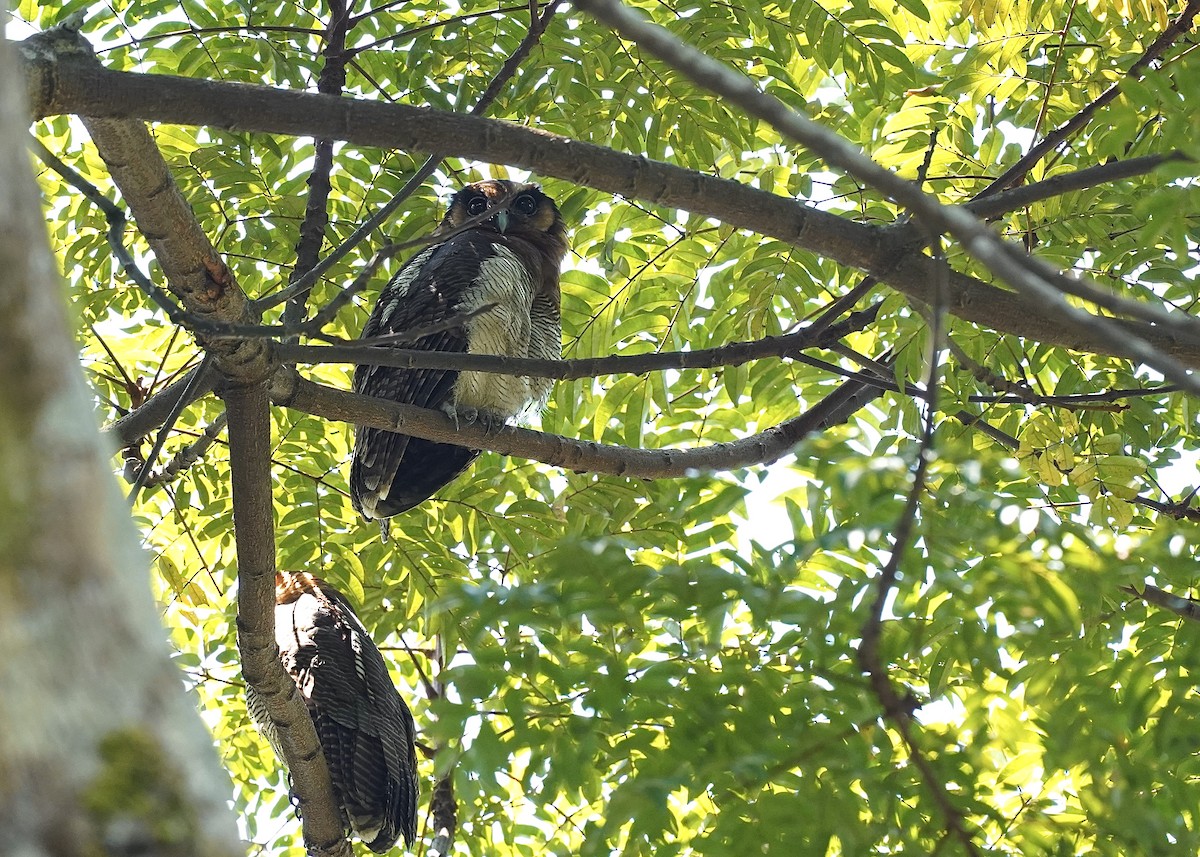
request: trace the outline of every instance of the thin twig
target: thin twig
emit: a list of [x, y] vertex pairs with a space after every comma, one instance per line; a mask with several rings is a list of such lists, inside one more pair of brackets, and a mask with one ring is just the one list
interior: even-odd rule
[[[390, 43], [415, 36], [421, 33], [457, 24], [467, 23], [481, 17], [497, 16], [526, 10], [527, 5], [502, 6], [482, 12], [469, 13], [435, 21], [400, 31], [381, 39], [357, 47], [352, 50], [351, 56], [356, 56], [361, 53], [379, 48]], [[354, 23], [357, 23], [400, 3], [389, 3], [384, 6], [369, 10], [355, 17]]]
[[[900, 564], [912, 538], [929, 463], [932, 458], [937, 406], [937, 388], [944, 331], [945, 305], [949, 284], [944, 279], [937, 284], [938, 301], [925, 313], [930, 331], [931, 358], [925, 385], [925, 419], [918, 449], [917, 462], [903, 511], [894, 529], [892, 552], [876, 580], [874, 598], [860, 634], [858, 661], [883, 709], [883, 718], [894, 725], [907, 746], [911, 758], [940, 809], [947, 835], [959, 841], [969, 855], [979, 854], [978, 848], [963, 816], [917, 740], [913, 716], [918, 703], [910, 692], [900, 693], [889, 677], [880, 649], [884, 610], [899, 577]], [[934, 246], [941, 256], [940, 240]]]
[[938, 135], [940, 128], [935, 125], [931, 131], [929, 141], [926, 147], [925, 155], [916, 175], [915, 182], [918, 187], [923, 186], [926, 182], [929, 170], [931, 166], [933, 156], [936, 149]]
[[[440, 773], [430, 800], [430, 814], [434, 833], [428, 852], [435, 857], [444, 857], [450, 853], [457, 830], [457, 802], [455, 797], [453, 779], [455, 766], [453, 762], [447, 765], [443, 760], [449, 750], [445, 741], [440, 741], [434, 751], [435, 764], [442, 756], [444, 768]], [[445, 695], [444, 675], [449, 666], [444, 637], [439, 632], [435, 638], [435, 643], [437, 675], [431, 688], [431, 704]]]
[[977, 196], [962, 206], [979, 217], [990, 219], [1028, 206], [1034, 203], [1065, 194], [1150, 173], [1165, 163], [1178, 162], [1191, 162], [1191, 158], [1180, 150], [1163, 154], [1156, 154], [1119, 161], [1111, 161], [1104, 164], [1055, 175], [1041, 181], [986, 196]]
[[168, 39], [189, 36], [199, 39], [203, 36], [215, 34], [240, 33], [260, 34], [265, 33], [281, 33], [292, 35], [321, 36], [323, 32], [319, 29], [290, 26], [258, 25], [243, 25], [237, 26], [192, 27], [184, 29], [155, 33], [151, 35], [136, 37], [101, 48], [97, 53], [105, 53], [130, 47], [138, 47]]
[[[260, 299], [253, 305], [260, 311], [278, 304], [310, 289], [321, 276], [384, 223], [404, 201], [434, 173], [444, 158], [444, 154], [436, 152], [430, 154], [424, 163], [393, 197], [334, 250], [297, 281], [278, 293]], [[561, 0], [551, 0], [540, 18], [535, 18], [527, 34], [470, 112], [474, 116], [481, 116], [516, 72], [520, 63], [544, 33]]]
[[58, 158], [38, 138], [32, 138], [32, 147], [40, 159], [102, 211], [107, 223], [106, 237], [111, 248], [126, 275], [142, 289], [159, 307], [165, 311], [172, 322], [194, 331], [207, 332], [201, 329], [212, 324], [188, 312], [138, 268], [131, 254], [124, 244], [124, 231], [127, 219], [124, 211], [115, 203], [110, 200], [93, 184]]
[[[1193, 489], [1180, 500], [1166, 503], [1140, 495], [1131, 498], [1128, 502], [1133, 504], [1179, 520], [1200, 522], [1200, 509], [1191, 504], [1197, 493], [1197, 489]], [[975, 429], [1011, 451], [1018, 451], [1021, 444], [1017, 438], [997, 428], [986, 421], [982, 415], [963, 410], [954, 412], [953, 417], [965, 426]]]
[[[377, 347], [367, 344], [333, 346], [277, 345], [276, 352], [282, 362], [311, 364], [337, 362], [405, 368], [422, 368], [485, 372], [566, 380], [612, 374], [641, 374], [654, 371], [716, 368], [741, 364], [766, 357], [799, 358], [802, 349], [827, 347], [849, 333], [864, 329], [874, 320], [877, 307], [853, 315], [835, 327], [815, 330], [816, 324], [794, 333], [751, 341], [743, 341], [706, 349], [561, 360], [553, 360]], [[405, 334], [410, 342], [427, 335], [427, 329]], [[451, 326], [461, 325], [462, 319], [453, 319]]]
[[[316, 266], [328, 224], [328, 201], [331, 190], [331, 176], [333, 165], [333, 139], [317, 137], [314, 141], [314, 163], [307, 182], [309, 190], [304, 218], [299, 231], [299, 238], [296, 248], [296, 262], [289, 276], [289, 283], [294, 282]], [[324, 61], [317, 83], [318, 92], [329, 95], [341, 95], [346, 81], [346, 37], [353, 22], [347, 0], [329, 0], [330, 20], [327, 28], [322, 56]], [[294, 296], [285, 307], [281, 320], [285, 327], [298, 325], [305, 317], [310, 287]], [[291, 341], [299, 341], [294, 334]]]
[[144, 487], [151, 487], [172, 481], [182, 472], [193, 466], [219, 437], [227, 422], [227, 414], [223, 412], [207, 426], [199, 438], [179, 453], [158, 473], [151, 475], [144, 480]]

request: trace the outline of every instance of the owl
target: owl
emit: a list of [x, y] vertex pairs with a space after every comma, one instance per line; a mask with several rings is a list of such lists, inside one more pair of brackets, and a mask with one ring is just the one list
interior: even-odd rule
[[[276, 573], [276, 639], [283, 667], [295, 682], [311, 716], [326, 759], [346, 827], [375, 853], [386, 853], [403, 833], [406, 844], [415, 840], [418, 790], [415, 751], [415, 727], [413, 717], [391, 680], [381, 654], [346, 599], [337, 590], [313, 575], [297, 572]], [[261, 697], [247, 685], [247, 709], [282, 761], [279, 739]]]
[[[535, 185], [503, 180], [489, 180], [467, 185], [454, 195], [436, 234], [447, 236], [410, 259], [384, 288], [361, 334], [365, 338], [430, 328], [442, 321], [462, 317], [462, 323], [398, 347], [450, 352], [548, 359], [561, 358], [560, 267], [567, 251], [566, 226], [554, 202]], [[358, 425], [351, 464], [350, 488], [353, 505], [365, 518], [380, 520], [386, 538], [387, 519], [418, 505], [456, 477], [478, 456], [479, 451]], [[358, 393], [442, 411], [459, 423], [479, 422], [486, 428], [495, 428], [545, 404], [554, 381], [547, 379], [429, 369], [406, 369], [360, 365], [355, 372], [353, 386]]]

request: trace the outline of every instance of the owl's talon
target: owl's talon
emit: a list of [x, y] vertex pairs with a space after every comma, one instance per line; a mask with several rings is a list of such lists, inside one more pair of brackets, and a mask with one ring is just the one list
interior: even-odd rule
[[469, 425], [476, 421], [479, 412], [475, 408], [463, 407], [459, 407], [451, 402], [443, 404], [440, 409], [451, 419], [457, 429], [464, 425]]
[[507, 419], [502, 415], [493, 411], [481, 410], [478, 414], [478, 421], [486, 432], [490, 433], [497, 430], [502, 427], [507, 423]]

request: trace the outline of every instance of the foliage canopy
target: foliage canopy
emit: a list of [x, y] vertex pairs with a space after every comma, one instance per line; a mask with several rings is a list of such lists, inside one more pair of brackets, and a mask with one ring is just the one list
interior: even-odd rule
[[[804, 412], [860, 370], [884, 359], [892, 389], [772, 465], [650, 481], [571, 471], [489, 453], [435, 499], [393, 521], [390, 543], [355, 515], [346, 496], [350, 427], [286, 408], [273, 409], [271, 453], [279, 567], [314, 571], [348, 594], [387, 656], [435, 759], [423, 761], [423, 789], [451, 771], [458, 800], [457, 854], [675, 855], [934, 853], [1163, 854], [1200, 850], [1193, 655], [1200, 626], [1122, 589], [1150, 585], [1185, 596], [1195, 580], [1197, 511], [1174, 505], [1194, 484], [1195, 400], [1140, 364], [941, 315], [946, 341], [931, 351], [933, 310], [879, 284], [858, 305], [878, 304], [876, 319], [809, 363], [772, 357], [738, 365], [559, 382], [539, 428], [576, 439], [658, 449], [737, 441]], [[1200, 68], [1187, 33], [1139, 78], [1128, 72], [1181, 10], [1158, 2], [716, 2], [640, 3], [671, 34], [720, 60], [945, 203], [964, 203], [1118, 81], [1121, 92], [1026, 175], [1029, 183], [1140, 155], [1200, 154]], [[794, 331], [860, 282], [862, 271], [710, 218], [545, 178], [573, 233], [563, 284], [564, 358], [702, 349]], [[893, 224], [906, 212], [871, 188], [577, 9], [561, 8], [486, 115], [737, 181], [863, 224]], [[209, 395], [183, 410], [163, 450], [168, 461], [212, 427], [218, 439], [196, 464], [142, 493], [133, 511], [154, 558], [164, 617], [233, 778], [248, 836], [274, 853], [302, 850], [283, 775], [245, 715], [235, 639], [236, 573], [228, 456], [220, 436], [221, 399]], [[1044, 198], [998, 217], [994, 228], [1047, 263], [1088, 275], [1108, 293], [1188, 314], [1200, 299], [1195, 164], [1186, 162]], [[116, 69], [315, 90], [332, 15], [325, 3], [272, 6], [204, 2], [24, 3], [17, 15], [40, 30], [80, 8], [104, 65]], [[312, 140], [160, 123], [152, 134], [198, 219], [251, 298], [281, 290], [295, 261], [315, 148]], [[125, 413], [200, 360], [194, 341], [123, 275], [108, 248], [103, 214], [49, 169], [40, 174], [53, 244], [66, 273], [88, 374], [106, 419]], [[468, 111], [530, 29], [527, 7], [415, 1], [353, 11], [344, 95]], [[399, 190], [426, 155], [335, 143], [325, 249], [337, 245]], [[393, 219], [324, 274], [309, 306], [327, 305], [383, 245], [427, 235], [453, 187], [508, 169], [450, 157]], [[114, 199], [108, 171], [73, 117], [37, 122], [38, 139]], [[877, 603], [880, 663], [915, 715], [889, 708], [859, 657]], [[330, 337], [355, 338], [392, 263], [323, 330]], [[930, 402], [918, 391], [934, 378], [933, 431], [914, 511], [907, 508]], [[1003, 285], [984, 262], [947, 240], [943, 257], [954, 270]], [[331, 363], [301, 369], [316, 380], [347, 388], [352, 367]], [[130, 228], [126, 240], [155, 277], [146, 239]], [[896, 585], [879, 584], [900, 541]]]

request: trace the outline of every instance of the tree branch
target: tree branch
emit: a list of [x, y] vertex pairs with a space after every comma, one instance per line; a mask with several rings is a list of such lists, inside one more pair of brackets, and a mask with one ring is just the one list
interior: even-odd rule
[[[202, 366], [196, 368], [149, 398], [140, 406], [125, 416], [115, 421], [104, 429], [104, 434], [113, 437], [118, 447], [124, 447], [136, 442], [166, 422], [172, 410], [180, 400], [180, 394], [190, 388], [188, 404], [212, 392], [218, 379], [216, 371]], [[203, 369], [204, 378], [194, 382], [194, 376]]]
[[[945, 315], [942, 300], [947, 285], [942, 281], [938, 290], [939, 299], [928, 309], [921, 308], [928, 321], [933, 350], [925, 383], [925, 417], [917, 454], [917, 462], [903, 511], [894, 529], [893, 548], [875, 583], [875, 596], [861, 630], [858, 657], [859, 664], [882, 707], [883, 719], [893, 724], [908, 748], [912, 760], [941, 811], [947, 836], [957, 840], [969, 855], [979, 855], [978, 848], [963, 816], [917, 740], [913, 715], [918, 704], [910, 690], [901, 695], [889, 676], [886, 663], [880, 651], [884, 612], [890, 596], [898, 583], [901, 562], [912, 540], [921, 498], [925, 490], [927, 469], [933, 456], [934, 430], [937, 412], [937, 395]], [[935, 246], [935, 252], [941, 254], [940, 241]]]
[[[1121, 81], [1118, 81], [1069, 120], [1036, 145], [1017, 162], [980, 193], [980, 197], [990, 196], [1021, 181], [1029, 171], [1051, 151], [1064, 142], [1087, 124], [1095, 113], [1115, 99], [1120, 92]], [[1194, 19], [1200, 10], [1200, 0], [1189, 0], [1176, 20], [1170, 24], [1130, 68], [1125, 77], [1132, 79], [1140, 79], [1143, 71], [1184, 33], [1191, 29]]]
[[[302, 277], [277, 294], [255, 301], [256, 309], [266, 309], [310, 289], [315, 281], [383, 224], [409, 196], [433, 174], [446, 155], [435, 150], [392, 198], [324, 259], [317, 263]], [[556, 11], [561, 0], [554, 0], [548, 3], [542, 16], [533, 15], [529, 31], [512, 55], [508, 59], [469, 113], [474, 116], [482, 115], [517, 71], [521, 62], [538, 42]]]
[[[31, 80], [43, 104], [57, 103], [64, 94], [99, 108], [124, 83], [133, 83], [116, 102], [140, 111], [157, 101], [163, 110], [203, 111], [209, 96], [192, 105], [184, 94], [217, 89], [229, 96], [214, 124], [253, 124], [269, 114], [264, 97], [273, 106], [297, 103], [296, 109], [285, 109], [287, 122], [304, 115], [327, 123], [339, 138], [371, 137], [380, 130], [379, 112], [432, 117], [433, 134], [426, 137], [442, 149], [459, 149], [463, 140], [484, 138], [497, 141], [499, 154], [514, 152], [513, 162], [544, 166], [549, 174], [558, 171], [569, 177], [584, 167], [586, 183], [706, 213], [823, 252], [838, 261], [866, 268], [889, 268], [884, 279], [916, 300], [930, 300], [929, 285], [940, 264], [912, 251], [896, 262], [897, 234], [849, 223], [784, 199], [731, 182], [499, 123], [396, 106], [364, 104], [341, 98], [333, 103], [313, 95], [158, 77], [130, 76], [104, 70], [91, 57], [59, 56], [39, 43], [29, 64]], [[1132, 332], [1190, 365], [1200, 365], [1200, 349], [1182, 344], [1152, 326], [1115, 322], [1119, 335], [1104, 335], [1055, 321], [1018, 296], [951, 272], [952, 293], [946, 307], [957, 316], [1000, 330], [1083, 351], [1130, 356], [1125, 337]], [[160, 423], [165, 409], [157, 396], [113, 427], [125, 443]], [[460, 122], [481, 124], [474, 134], [464, 134]], [[79, 94], [98, 82], [100, 89], [87, 96]]]
[[[443, 152], [531, 169], [578, 184], [703, 215], [819, 253], [839, 263], [871, 273], [910, 298], [932, 304], [931, 284], [943, 264], [919, 252], [921, 241], [903, 228], [863, 225], [736, 182], [502, 122], [408, 106], [277, 90], [264, 87], [109, 71], [87, 56], [61, 56], [27, 39], [27, 81], [39, 115], [84, 112], [277, 133], [327, 136], [360, 144]], [[1102, 354], [1136, 358], [1126, 341], [1134, 336], [1193, 367], [1200, 366], [1200, 347], [1183, 344], [1147, 325], [1115, 321], [1117, 333], [1098, 331], [1076, 319], [1050, 316], [1040, 303], [951, 271], [947, 310], [958, 317], [996, 331], [1024, 336], [1051, 345]]]
[[[145, 479], [144, 485], [148, 487], [167, 483], [172, 481], [182, 472], [192, 467], [218, 438], [225, 427], [227, 420], [227, 414], [223, 412], [210, 423], [196, 440], [181, 451], [158, 473], [153, 473]], [[126, 476], [128, 481], [133, 481], [127, 471]], [[143, 467], [147, 462], [141, 462]]]
[[229, 387], [222, 392], [227, 409], [238, 575], [238, 648], [244, 679], [258, 692], [276, 729], [302, 822], [305, 842], [311, 856], [352, 857], [326, 762], [312, 720], [294, 682], [283, 669], [275, 639], [275, 575], [274, 508], [271, 494], [270, 417], [266, 383]]
[[853, 402], [858, 408], [883, 392], [875, 388], [863, 389], [861, 383], [853, 380], [842, 385], [802, 415], [744, 439], [689, 449], [647, 450], [582, 441], [510, 426], [489, 433], [477, 425], [456, 425], [451, 419], [440, 412], [373, 398], [315, 383], [296, 374], [279, 373], [273, 381], [272, 397], [276, 404], [316, 416], [388, 430], [445, 443], [492, 451], [541, 462], [578, 472], [595, 472], [637, 478], [674, 478], [700, 471], [724, 471], [773, 462], [790, 453], [795, 445], [807, 435], [839, 423], [846, 407]]
[[[333, 139], [319, 138], [314, 141], [314, 165], [307, 182], [309, 190], [304, 218], [299, 231], [300, 236], [296, 249], [296, 263], [289, 277], [289, 285], [316, 267], [328, 224], [328, 199], [331, 189], [330, 177], [333, 166]], [[329, 95], [340, 96], [345, 84], [348, 55], [346, 51], [346, 36], [353, 23], [346, 0], [330, 0], [330, 21], [326, 34], [326, 43], [322, 52], [324, 64], [318, 79], [317, 91]], [[308, 296], [311, 292], [311, 285], [295, 295], [284, 309], [282, 320], [284, 327], [299, 324], [305, 317]]]
[[[235, 324], [252, 324], [258, 321], [231, 271], [218, 255], [174, 181], [149, 132], [139, 120], [99, 117], [88, 113], [81, 118], [163, 270], [170, 288], [189, 313], [203, 319]], [[201, 344], [213, 353], [219, 371], [231, 379], [249, 380], [265, 375], [264, 368], [270, 364], [269, 345], [260, 341], [220, 339], [200, 336]], [[27, 59], [50, 55], [97, 68], [101, 67], [86, 40], [67, 24], [36, 35], [20, 45]]]
[[140, 491], [149, 478], [154, 465], [165, 443], [166, 438], [186, 406], [196, 398], [195, 387], [202, 379], [211, 362], [211, 355], [206, 355], [195, 372], [189, 375], [190, 384], [180, 390], [178, 398], [158, 434], [150, 454], [136, 473], [128, 498], [131, 504], [135, 502]]
[[[671, 33], [615, 0], [575, 0], [578, 5], [638, 45], [751, 116], [767, 122], [785, 136], [813, 150], [827, 162], [875, 188], [914, 214], [926, 231], [953, 235], [966, 251], [984, 263], [990, 271], [1032, 300], [1040, 314], [1052, 321], [1082, 327], [1101, 337], [1116, 338], [1122, 336], [1107, 319], [1086, 313], [1069, 304], [1053, 283], [1058, 272], [1003, 240], [962, 207], [944, 206], [916, 185], [883, 168], [835, 132], [819, 124], [760, 89], [754, 80], [673, 37]], [[1126, 329], [1124, 346], [1132, 357], [1152, 367], [1188, 391], [1200, 396], [1200, 381], [1192, 378], [1182, 363]], [[1183, 316], [1173, 324], [1192, 328], [1192, 336], [1200, 340], [1200, 321]], [[930, 305], [935, 302], [925, 297], [922, 302]]]
[[[457, 801], [455, 796], [453, 778], [456, 765], [453, 759], [448, 765], [444, 759], [448, 754], [447, 742], [443, 738], [434, 749], [433, 756], [435, 763], [442, 767], [430, 800], [430, 817], [432, 821], [433, 834], [429, 849], [430, 857], [447, 857], [450, 853], [457, 830]], [[443, 633], [438, 633], [435, 638], [435, 662], [437, 673], [430, 688], [430, 704], [445, 696], [445, 683], [444, 678], [449, 659]]]
[[1193, 621], [1200, 621], [1200, 603], [1194, 599], [1181, 597], [1155, 586], [1145, 583], [1133, 586], [1120, 586], [1121, 591], [1128, 593], [1158, 607], [1166, 609], [1186, 619]]
[[1060, 195], [1142, 175], [1152, 172], [1164, 163], [1179, 162], [1193, 162], [1192, 158], [1179, 150], [1167, 153], [1151, 155], [1119, 161], [1111, 161], [1104, 164], [1054, 175], [1044, 180], [987, 196], [978, 196], [962, 206], [981, 218], [990, 219]]

